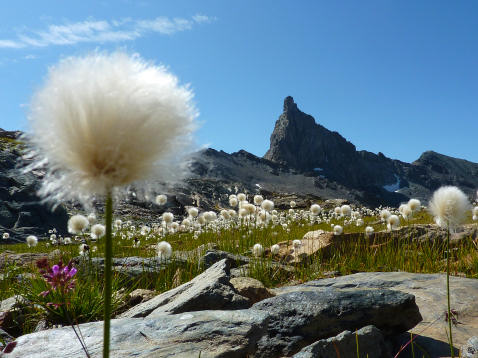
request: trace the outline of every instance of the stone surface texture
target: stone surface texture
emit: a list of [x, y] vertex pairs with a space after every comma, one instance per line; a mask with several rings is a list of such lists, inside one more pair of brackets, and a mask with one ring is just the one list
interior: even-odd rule
[[[289, 292], [309, 290], [314, 291], [334, 288], [342, 290], [385, 289], [395, 290], [414, 295], [423, 320], [409, 331], [418, 335], [416, 342], [427, 350], [428, 354], [432, 357], [448, 357], [450, 353], [446, 332], [448, 326], [445, 320], [445, 313], [447, 309], [446, 292], [446, 274], [418, 274], [402, 272], [373, 272], [371, 273], [361, 273], [333, 278], [307, 282], [301, 285], [278, 288], [273, 290], [278, 296]], [[458, 324], [453, 327], [453, 335], [454, 343], [457, 353], [461, 346], [465, 344], [469, 338], [478, 332], [478, 306], [476, 302], [478, 295], [478, 280], [451, 276], [450, 280], [451, 298], [451, 306], [458, 314]], [[411, 337], [406, 334], [402, 338], [407, 341]]]
[[348, 331], [344, 331], [336, 336], [326, 339], [320, 340], [304, 348], [298, 353], [293, 356], [293, 358], [325, 358], [329, 357], [352, 358], [357, 358], [357, 339], [358, 341], [359, 358], [377, 358], [392, 357], [389, 345], [386, 342], [382, 332], [373, 325], [369, 325], [354, 332]]
[[236, 291], [241, 295], [250, 299], [251, 303], [256, 303], [265, 299], [275, 296], [273, 292], [264, 286], [260, 281], [253, 278], [247, 277], [237, 277], [235, 278], [231, 278], [230, 282]]
[[229, 262], [225, 259], [216, 263], [192, 280], [171, 290], [159, 295], [148, 301], [140, 304], [123, 313], [119, 317], [126, 318], [153, 316], [164, 313], [180, 313], [189, 311], [193, 311], [213, 309], [237, 309], [248, 308], [251, 304], [248, 299], [238, 294], [229, 282], [230, 276]]

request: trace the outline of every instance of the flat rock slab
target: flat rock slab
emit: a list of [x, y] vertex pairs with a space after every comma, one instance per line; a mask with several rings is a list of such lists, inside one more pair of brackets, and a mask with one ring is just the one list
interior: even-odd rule
[[287, 292], [252, 305], [252, 309], [269, 313], [268, 335], [259, 340], [257, 357], [275, 357], [288, 356], [297, 352], [304, 347], [324, 338], [334, 336], [345, 330], [355, 330], [367, 325], [373, 325], [380, 329], [385, 335], [395, 335], [406, 331], [414, 327], [422, 318], [412, 295], [397, 291], [377, 289], [373, 290], [344, 290], [332, 288]]
[[360, 357], [375, 358], [393, 357], [381, 331], [371, 324], [355, 332], [345, 331], [334, 337], [326, 339], [320, 340], [304, 348], [298, 353], [293, 356], [293, 358], [319, 358], [324, 357], [357, 358], [357, 340], [358, 342], [358, 349]]
[[194, 311], [214, 309], [220, 310], [233, 309], [242, 309], [250, 307], [251, 303], [248, 299], [238, 294], [230, 283], [230, 271], [227, 258], [215, 263], [215, 264], [192, 280], [171, 290], [157, 296], [146, 302], [140, 304], [121, 314], [119, 318], [127, 318], [152, 316], [164, 313], [181, 313], [190, 311]]
[[[446, 274], [418, 274], [402, 272], [373, 272], [371, 273], [360, 273], [334, 278], [311, 281], [301, 285], [278, 288], [273, 290], [277, 295], [298, 291], [309, 290], [313, 291], [333, 288], [345, 290], [368, 289], [382, 289], [386, 288], [396, 290], [414, 295], [423, 319], [417, 326], [409, 331], [419, 335], [416, 342], [424, 347], [431, 357], [446, 357], [450, 355], [446, 332], [448, 325], [445, 319], [445, 313], [447, 309], [446, 292]], [[451, 299], [451, 306], [458, 314], [458, 324], [453, 327], [453, 336], [456, 352], [472, 336], [478, 332], [478, 280], [458, 277], [450, 277]]]
[[[265, 313], [257, 312], [253, 314], [248, 310], [236, 311], [203, 311], [172, 315], [160, 315], [144, 319], [132, 318], [116, 319], [111, 321], [111, 356], [116, 358], [131, 357], [145, 358], [162, 357], [188, 358], [195, 357], [207, 358], [216, 357], [246, 357], [254, 352], [257, 340], [264, 335], [267, 324], [267, 318]], [[17, 339], [17, 344], [12, 353], [8, 354], [8, 358], [48, 358], [55, 357], [84, 358], [85, 354], [71, 327], [64, 327], [26, 335]], [[89, 352], [92, 358], [102, 357], [103, 344], [103, 322], [84, 323], [79, 326]]]

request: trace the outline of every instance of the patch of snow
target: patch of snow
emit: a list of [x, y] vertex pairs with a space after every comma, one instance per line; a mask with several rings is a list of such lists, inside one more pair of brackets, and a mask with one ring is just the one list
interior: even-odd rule
[[262, 188], [260, 184], [255, 184], [255, 186], [257, 186], [260, 190]]
[[384, 189], [390, 192], [397, 192], [400, 188], [400, 178], [397, 176], [399, 175], [394, 174], [396, 181], [396, 182], [392, 184], [386, 185], [383, 186]]

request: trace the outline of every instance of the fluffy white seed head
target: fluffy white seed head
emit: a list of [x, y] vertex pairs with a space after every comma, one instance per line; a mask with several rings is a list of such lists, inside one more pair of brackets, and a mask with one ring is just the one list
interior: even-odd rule
[[296, 248], [296, 250], [300, 248], [302, 244], [301, 240], [295, 239], [297, 240], [293, 240], [292, 244], [294, 248], [295, 250]]
[[466, 217], [466, 213], [470, 208], [470, 204], [466, 195], [458, 188], [454, 186], [444, 186], [435, 191], [429, 204], [429, 210], [435, 218], [437, 224], [442, 227], [449, 227], [450, 231], [454, 229], [463, 222]]
[[[152, 191], [145, 181], [153, 178], [164, 183], [175, 181], [185, 174], [186, 163], [183, 159], [186, 153], [192, 150], [192, 134], [195, 128], [196, 109], [192, 103], [193, 94], [188, 86], [178, 86], [178, 79], [162, 66], [155, 66], [134, 55], [118, 52], [107, 54], [97, 52], [86, 56], [66, 58], [50, 69], [44, 86], [34, 94], [29, 117], [30, 133], [25, 137], [32, 149], [29, 154], [35, 158], [35, 162], [27, 169], [32, 170], [44, 167], [46, 171], [39, 194], [53, 201], [61, 201], [67, 199], [78, 199], [86, 204], [94, 194], [104, 194], [113, 187], [117, 195], [125, 193], [127, 186], [135, 186], [148, 192]], [[119, 191], [119, 187], [125, 187], [125, 191]]]
[[313, 204], [312, 206], [311, 204], [310, 211], [311, 213], [316, 216], [320, 214], [321, 210], [321, 207], [317, 204]]
[[162, 206], [160, 205], [165, 205], [167, 202], [167, 196], [163, 194], [156, 196], [156, 204]]
[[38, 240], [36, 236], [32, 235], [28, 235], [26, 239], [27, 245], [29, 247], [34, 247], [38, 244]]
[[400, 220], [398, 216], [396, 215], [390, 215], [387, 220], [387, 227], [389, 231], [396, 229], [400, 226]]
[[341, 213], [341, 207], [336, 207], [334, 208], [334, 212], [336, 215], [340, 215]]
[[272, 211], [274, 208], [274, 203], [270, 200], [264, 200], [261, 205], [262, 209], [263, 209], [268, 212]]
[[403, 218], [407, 220], [411, 218], [413, 214], [413, 211], [407, 203], [402, 209], [401, 214]]
[[199, 212], [199, 210], [198, 209], [194, 207], [190, 207], [188, 210], [188, 214], [192, 217], [194, 218], [198, 216]]
[[5, 232], [4, 234], [3, 232], [2, 238], [5, 239], [9, 239], [10, 236], [9, 233]]
[[71, 217], [68, 221], [68, 232], [72, 234], [79, 234], [81, 233], [88, 227], [89, 223], [88, 219], [84, 216], [79, 214]]
[[238, 205], [238, 201], [237, 197], [230, 197], [229, 200], [229, 205], [232, 207], [236, 207]]
[[105, 226], [101, 224], [96, 224], [91, 227], [91, 231], [90, 235], [92, 239], [98, 239], [104, 236], [105, 234]]
[[264, 250], [262, 245], [257, 243], [257, 244], [254, 245], [252, 251], [254, 256], [257, 257], [262, 256]]
[[408, 201], [408, 205], [412, 212], [416, 212], [416, 211], [420, 210], [421, 206], [421, 204], [420, 200], [412, 198]]
[[334, 225], [333, 229], [334, 235], [341, 235], [343, 232], [343, 227], [339, 225]]
[[244, 193], [241, 193], [237, 194], [237, 197], [238, 201], [245, 201], [247, 198], [245, 194]]
[[342, 205], [340, 209], [340, 213], [344, 216], [350, 216], [352, 211], [350, 206], [348, 205]]
[[474, 216], [478, 216], [478, 206], [475, 206], [472, 211], [472, 215]]
[[96, 217], [95, 213], [90, 213], [87, 217], [89, 224], [92, 225], [95, 223], [97, 218]]
[[255, 195], [253, 199], [255, 205], [261, 205], [264, 200], [262, 196], [260, 195]]
[[162, 241], [158, 243], [156, 247], [157, 255], [160, 260], [168, 260], [172, 255], [172, 249], [171, 245], [167, 242], [166, 241]]
[[364, 223], [363, 219], [357, 219], [356, 222], [356, 226], [357, 226], [359, 227], [364, 225]]
[[280, 250], [280, 246], [277, 244], [275, 244], [271, 246], [271, 251], [272, 255], [276, 255], [279, 254]]
[[172, 213], [168, 212], [164, 212], [162, 215], [162, 220], [167, 223], [169, 224], [169, 223], [173, 222], [174, 218], [174, 215]]
[[368, 226], [365, 228], [365, 232], [367, 236], [371, 236], [374, 232], [374, 228], [370, 226]]
[[212, 222], [217, 219], [217, 215], [216, 213], [212, 211], [209, 211], [204, 213], [204, 218], [208, 223]]
[[391, 215], [392, 215], [390, 211], [386, 209], [384, 209], [380, 211], [380, 217], [382, 221], [387, 221]]
[[295, 208], [297, 204], [296, 203], [295, 201], [290, 201], [290, 208]]

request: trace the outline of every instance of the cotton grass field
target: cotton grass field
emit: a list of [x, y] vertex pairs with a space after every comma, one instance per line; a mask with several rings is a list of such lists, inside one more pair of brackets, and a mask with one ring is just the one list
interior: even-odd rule
[[[200, 259], [208, 247], [251, 258], [248, 270], [244, 274], [259, 280], [269, 287], [303, 282], [329, 276], [371, 271], [402, 271], [426, 273], [446, 272], [446, 240], [434, 240], [418, 241], [409, 236], [400, 234], [400, 228], [434, 223], [434, 217], [420, 204], [411, 209], [409, 203], [397, 209], [389, 208], [370, 209], [345, 205], [329, 210], [322, 210], [319, 202], [306, 209], [296, 208], [293, 201], [289, 210], [279, 211], [273, 209], [273, 202], [258, 196], [248, 198], [243, 194], [230, 196], [231, 207], [217, 212], [200, 212], [195, 208], [189, 208], [187, 216], [177, 217], [167, 211], [153, 223], [133, 222], [117, 218], [114, 222], [113, 241], [113, 257], [159, 257], [165, 266], [155, 272], [145, 272], [131, 280], [114, 273], [112, 286], [114, 294], [112, 311], [114, 315], [125, 295], [137, 288], [151, 289], [161, 293], [190, 280], [204, 270]], [[53, 266], [59, 259], [65, 265], [75, 258], [85, 263], [69, 279], [75, 283], [69, 290], [51, 295], [40, 295], [50, 286], [33, 259], [27, 266], [18, 266], [8, 260], [8, 253], [5, 256], [5, 264], [0, 281], [0, 300], [19, 294], [38, 306], [29, 305], [26, 310], [28, 319], [22, 321], [22, 334], [31, 331], [42, 318], [53, 324], [70, 324], [72, 320], [79, 323], [101, 319], [104, 304], [103, 293], [104, 278], [97, 266], [87, 264], [93, 259], [104, 256], [104, 230], [101, 217], [94, 214], [75, 214], [69, 221], [70, 236], [64, 238], [52, 229], [49, 237], [29, 238], [27, 243], [0, 245], [0, 252], [22, 253], [56, 253], [56, 260], [48, 263]], [[360, 234], [334, 247], [326, 256], [321, 250], [294, 263], [289, 262], [305, 233], [316, 230], [335, 232], [337, 237], [353, 233]], [[478, 278], [478, 241], [470, 237], [462, 240], [450, 250], [450, 274]], [[274, 244], [288, 242], [290, 258], [276, 254]], [[389, 240], [373, 245], [374, 233], [386, 230]], [[469, 210], [464, 225], [474, 225], [473, 210]], [[157, 205], [164, 205], [167, 197], [157, 197]], [[54, 305], [67, 298], [68, 304]], [[177, 256], [187, 259], [176, 260]], [[278, 263], [288, 268], [284, 270]]]

